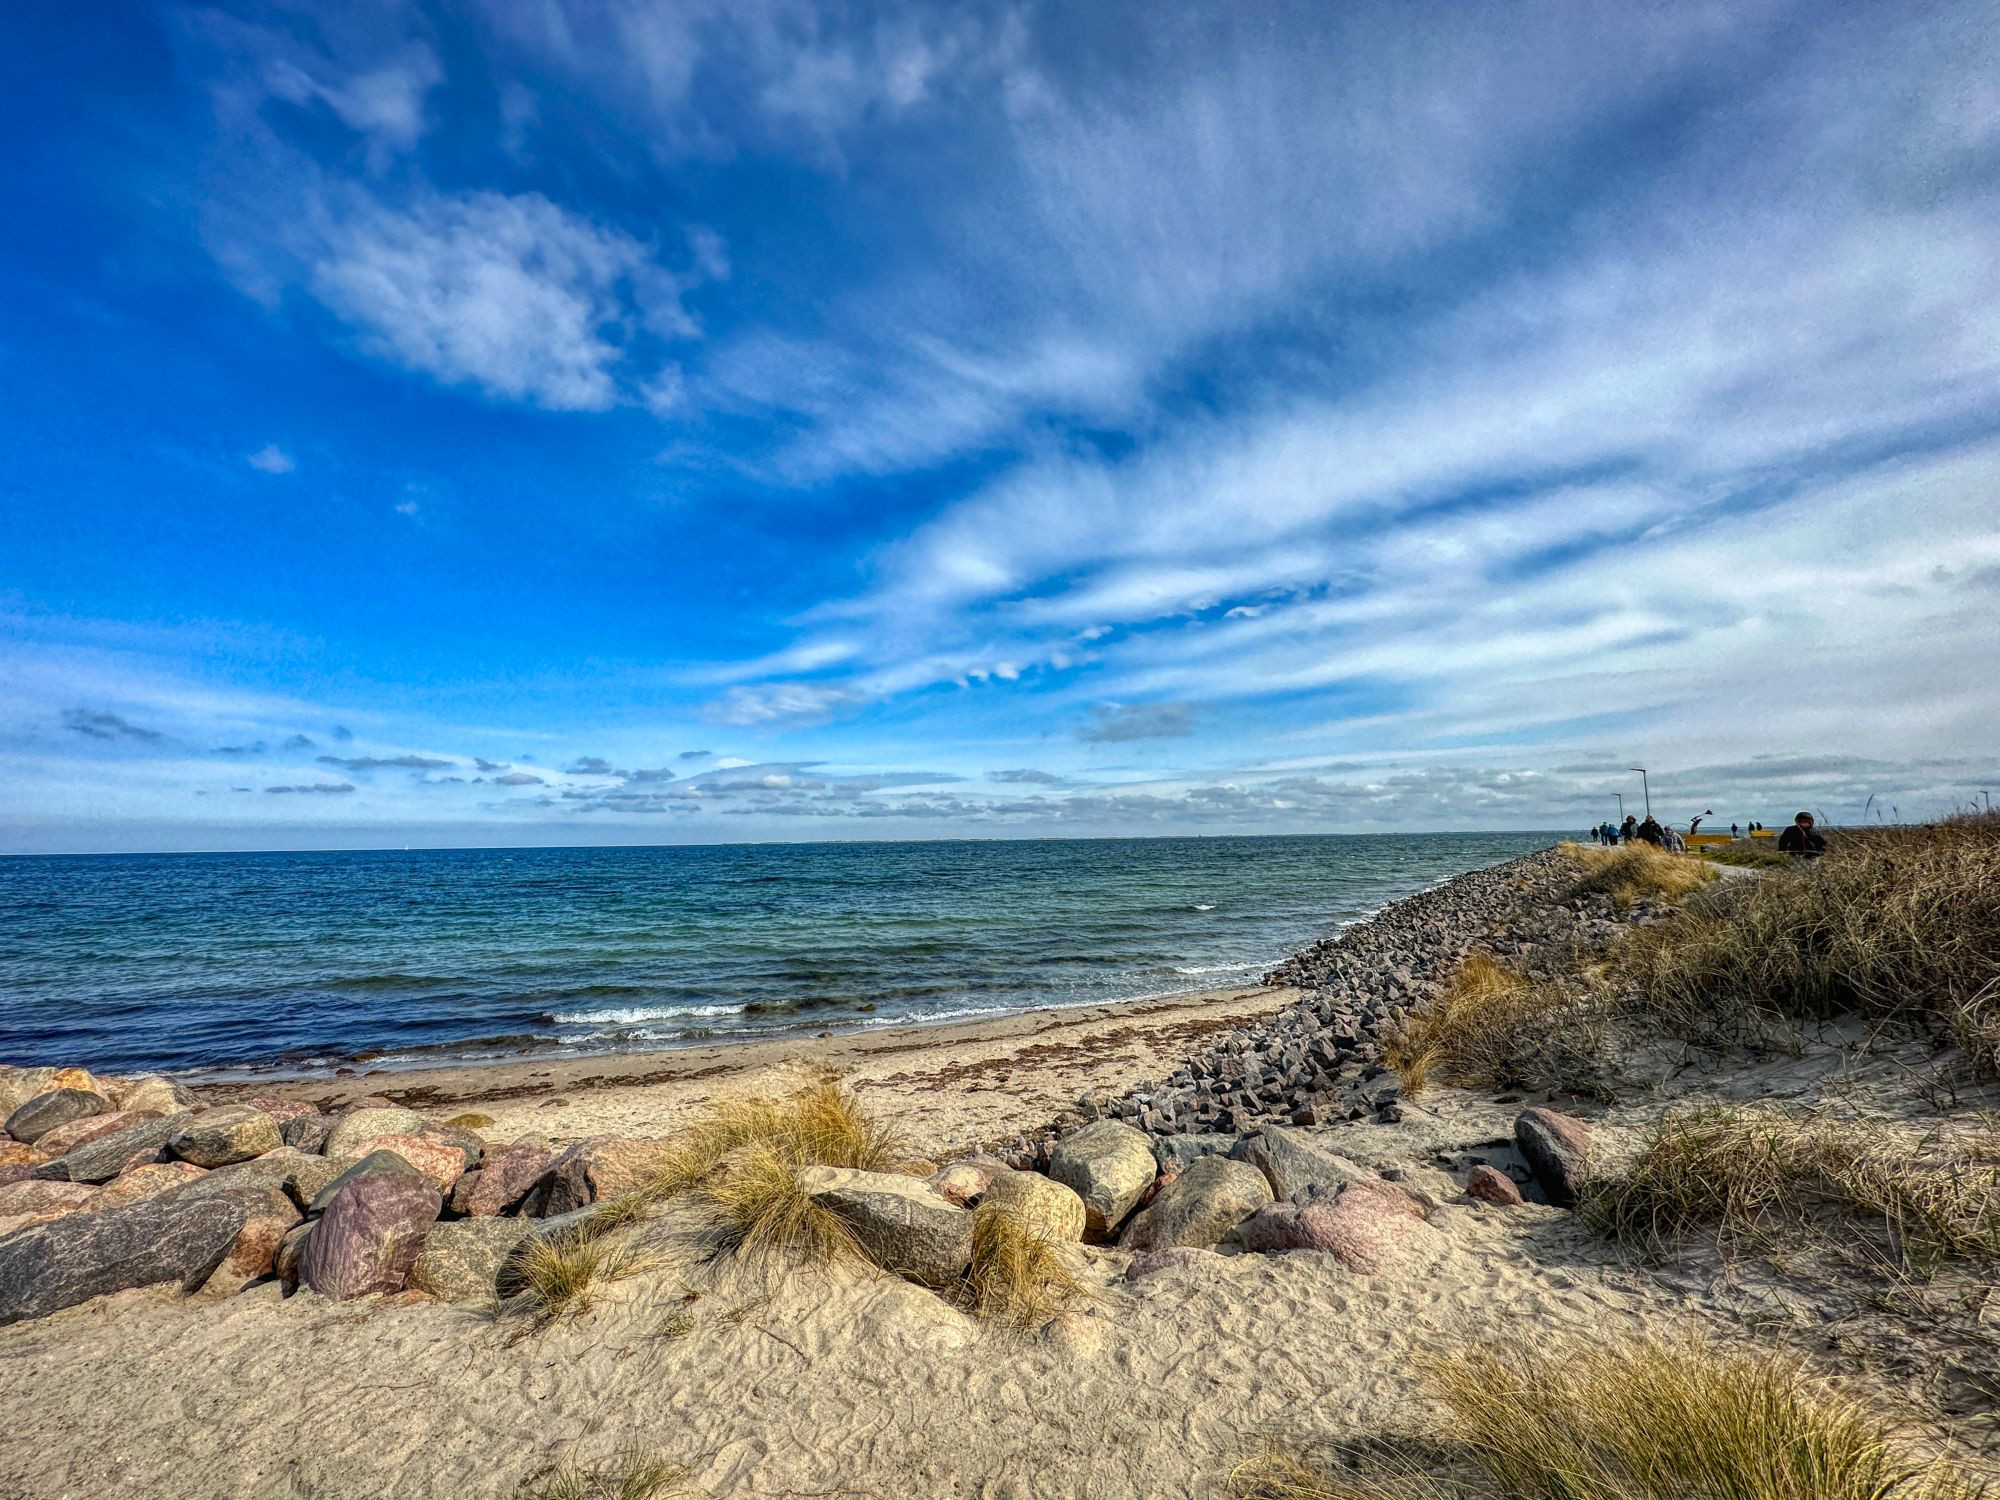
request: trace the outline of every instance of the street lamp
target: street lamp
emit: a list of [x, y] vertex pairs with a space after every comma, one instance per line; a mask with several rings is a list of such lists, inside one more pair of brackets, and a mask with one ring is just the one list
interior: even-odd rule
[[1650, 819], [1650, 792], [1646, 768], [1629, 768], [1642, 776], [1642, 788], [1645, 798], [1646, 817]]

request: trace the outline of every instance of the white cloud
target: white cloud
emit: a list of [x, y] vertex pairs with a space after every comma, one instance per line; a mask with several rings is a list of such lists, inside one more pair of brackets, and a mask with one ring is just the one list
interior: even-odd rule
[[245, 462], [254, 469], [269, 475], [278, 475], [292, 472], [297, 467], [294, 458], [277, 444], [272, 443], [247, 456]]
[[680, 299], [690, 282], [661, 267], [652, 249], [622, 232], [564, 210], [538, 194], [422, 194], [405, 206], [393, 206], [357, 189], [330, 195], [318, 208], [312, 241], [303, 248], [304, 283], [316, 298], [358, 330], [365, 350], [449, 384], [473, 384], [490, 395], [562, 410], [601, 410], [629, 399], [656, 400], [661, 372], [647, 369], [631, 346], [642, 335], [668, 339], [692, 338], [699, 327]]

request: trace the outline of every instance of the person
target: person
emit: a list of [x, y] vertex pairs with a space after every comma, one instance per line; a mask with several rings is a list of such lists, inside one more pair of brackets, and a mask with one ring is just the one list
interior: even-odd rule
[[1668, 853], [1682, 854], [1686, 853], [1686, 844], [1682, 835], [1671, 825], [1666, 825], [1663, 831], [1663, 845]]
[[1691, 821], [1688, 833], [1691, 836], [1698, 832], [1699, 826], [1704, 817], [1709, 816], [1705, 812], [1704, 814], [1695, 816]]
[[1637, 827], [1637, 819], [1635, 815], [1628, 814], [1624, 819], [1620, 829], [1620, 834], [1622, 842], [1629, 844], [1635, 840]]
[[1635, 837], [1656, 847], [1661, 847], [1663, 843], [1663, 831], [1660, 824], [1649, 814], [1635, 829]]
[[1825, 838], [1814, 831], [1815, 820], [1809, 813], [1802, 811], [1796, 815], [1793, 825], [1779, 835], [1777, 846], [1779, 852], [1801, 859], [1813, 859], [1825, 853], [1827, 846]]
[[1732, 822], [1731, 829], [1731, 836], [1732, 840], [1740, 839], [1740, 831], [1738, 823]]

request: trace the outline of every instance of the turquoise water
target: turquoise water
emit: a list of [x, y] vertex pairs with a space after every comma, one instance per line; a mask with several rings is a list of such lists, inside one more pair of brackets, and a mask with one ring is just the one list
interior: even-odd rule
[[543, 1050], [597, 1051], [956, 1018], [1248, 983], [1296, 947], [1447, 876], [1548, 845], [1553, 833], [1094, 840], [27, 858], [0, 861], [0, 1062], [85, 1064], [108, 1070], [213, 1070], [268, 1063], [299, 1067], [511, 1057]]

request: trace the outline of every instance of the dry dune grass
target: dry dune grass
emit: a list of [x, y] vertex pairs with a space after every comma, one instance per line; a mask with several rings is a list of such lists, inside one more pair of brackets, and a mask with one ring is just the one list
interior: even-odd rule
[[837, 1077], [821, 1076], [789, 1094], [722, 1099], [672, 1147], [652, 1181], [634, 1196], [642, 1204], [656, 1204], [675, 1197], [690, 1200], [711, 1219], [722, 1248], [745, 1254], [777, 1254], [818, 1262], [857, 1249], [845, 1225], [806, 1195], [797, 1182], [798, 1169], [814, 1165], [893, 1172], [907, 1157], [894, 1130], [874, 1119]]
[[1695, 857], [1670, 854], [1644, 843], [1612, 846], [1581, 845], [1571, 842], [1560, 846], [1562, 853], [1583, 868], [1581, 876], [1571, 887], [1568, 895], [1606, 894], [1621, 909], [1630, 907], [1642, 898], [1677, 902], [1717, 878], [1716, 872]]
[[1977, 1500], [1985, 1489], [1953, 1466], [1913, 1452], [1879, 1414], [1810, 1380], [1795, 1364], [1769, 1355], [1728, 1353], [1705, 1344], [1639, 1339], [1604, 1344], [1520, 1337], [1432, 1360], [1425, 1372], [1426, 1389], [1447, 1414], [1439, 1431], [1423, 1442], [1371, 1453], [1353, 1451], [1339, 1467], [1274, 1450], [1239, 1467], [1232, 1479], [1236, 1494], [1256, 1500]]
[[1873, 1125], [1769, 1107], [1735, 1108], [1711, 1105], [1670, 1114], [1657, 1125], [1631, 1164], [1589, 1185], [1581, 1209], [1593, 1222], [1629, 1243], [1657, 1251], [1695, 1232], [1716, 1231], [1725, 1242], [1749, 1242], [1814, 1230], [1830, 1221], [1879, 1224], [1904, 1262], [1920, 1270], [1944, 1258], [2000, 1258], [2000, 1164], [1966, 1155], [1926, 1162], [1920, 1143]]
[[677, 1500], [701, 1493], [692, 1486], [691, 1470], [649, 1450], [631, 1450], [595, 1464], [585, 1465], [573, 1460], [563, 1463], [547, 1478], [520, 1491], [523, 1500]]
[[581, 1226], [554, 1235], [532, 1237], [525, 1243], [503, 1289], [511, 1296], [509, 1310], [526, 1317], [528, 1331], [590, 1311], [597, 1288], [645, 1269], [647, 1260], [631, 1247], [606, 1238], [603, 1233]]
[[1985, 814], [1922, 827], [1848, 836], [1813, 864], [1700, 896], [1667, 920], [1634, 934], [1621, 948], [1618, 967], [1644, 1012], [1680, 1036], [1727, 1041], [1756, 1040], [1800, 1022], [1855, 1015], [1881, 1022], [1947, 1031], [1982, 1076], [2000, 1075], [2000, 817]]
[[972, 1229], [972, 1256], [965, 1298], [977, 1316], [1028, 1331], [1040, 1328], [1084, 1299], [1086, 1288], [1057, 1243], [1036, 1226], [998, 1203], [987, 1203], [975, 1212]]
[[1419, 1094], [1434, 1077], [1460, 1087], [1533, 1087], [1596, 1095], [1605, 1092], [1599, 1075], [1607, 1043], [1604, 1004], [1589, 993], [1577, 993], [1515, 973], [1488, 955], [1474, 952], [1463, 961], [1450, 987], [1433, 1005], [1406, 1018], [1386, 1047], [1386, 1059], [1408, 1094]]

